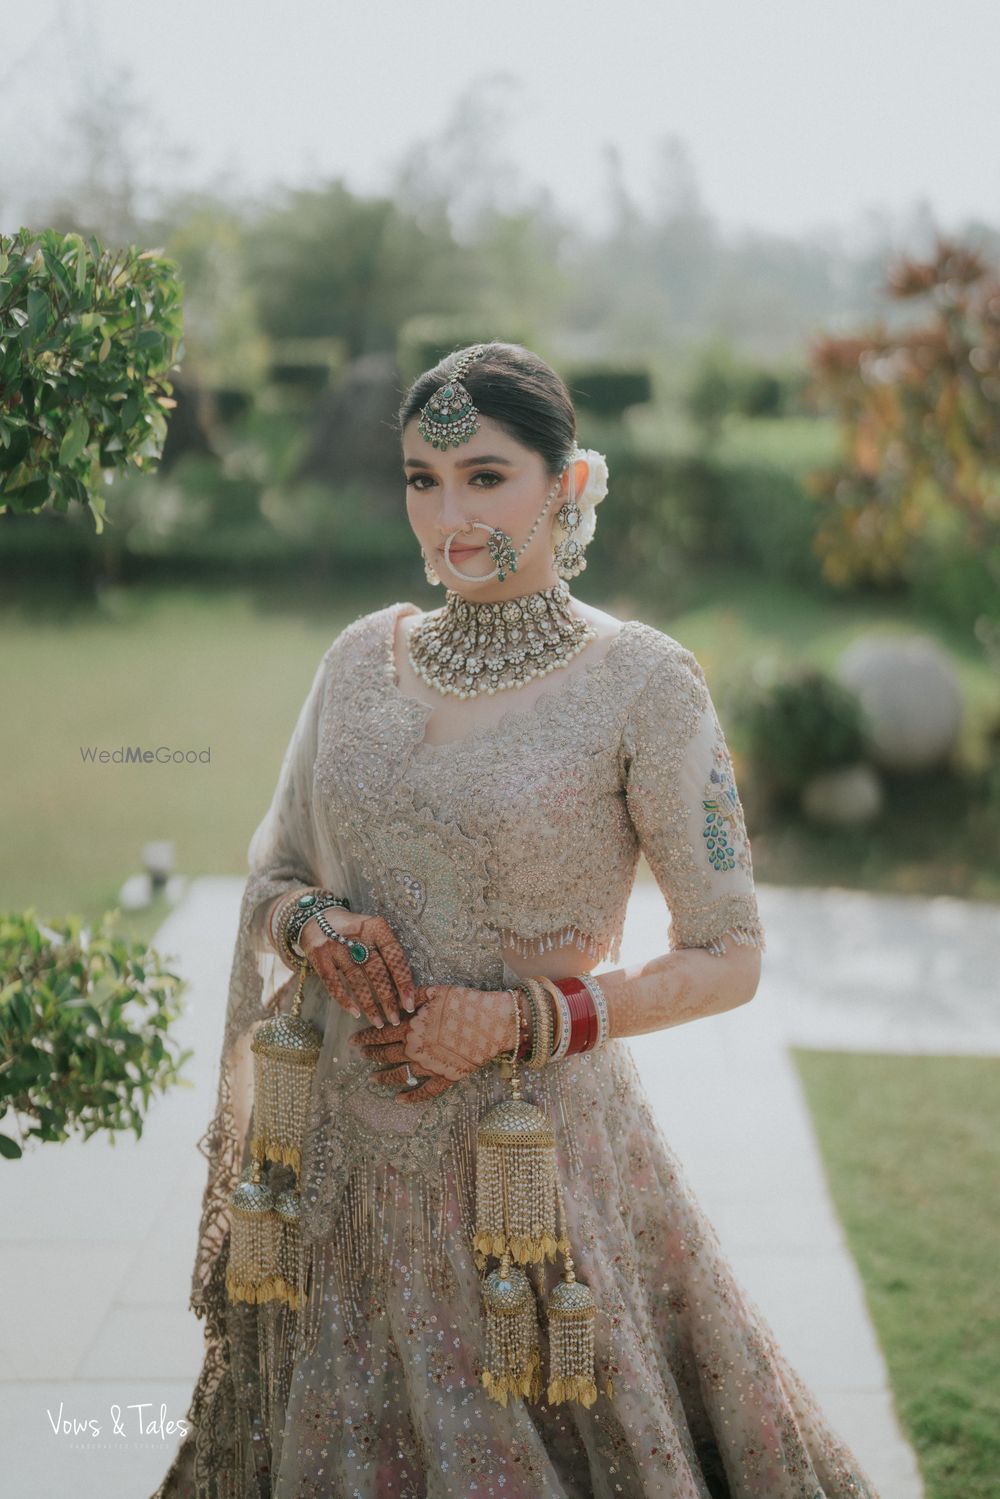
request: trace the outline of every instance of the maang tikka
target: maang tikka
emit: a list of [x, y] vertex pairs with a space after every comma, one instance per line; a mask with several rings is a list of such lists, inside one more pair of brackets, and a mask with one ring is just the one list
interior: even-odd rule
[[471, 439], [479, 429], [479, 414], [467, 389], [461, 379], [470, 364], [485, 354], [487, 345], [476, 345], [462, 355], [446, 383], [438, 387], [421, 410], [418, 428], [420, 435], [434, 447], [443, 450], [451, 446], [457, 447]]

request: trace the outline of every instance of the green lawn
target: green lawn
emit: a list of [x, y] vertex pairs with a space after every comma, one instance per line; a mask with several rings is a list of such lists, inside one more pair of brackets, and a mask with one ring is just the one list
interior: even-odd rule
[[995, 1499], [1000, 1468], [1000, 1196], [1000, 1058], [891, 1056], [798, 1050], [793, 1052], [818, 1134], [835, 1204], [864, 1281], [870, 1311], [886, 1356], [901, 1422], [919, 1457], [928, 1499]]

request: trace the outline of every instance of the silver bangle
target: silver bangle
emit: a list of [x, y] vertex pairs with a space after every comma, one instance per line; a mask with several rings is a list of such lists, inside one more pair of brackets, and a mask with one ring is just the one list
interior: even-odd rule
[[608, 1040], [609, 1022], [606, 997], [597, 980], [590, 975], [581, 974], [580, 979], [592, 996], [597, 1014], [598, 1022], [598, 1034], [591, 1051], [604, 1044]]
[[571, 1036], [572, 1017], [570, 1011], [568, 999], [557, 983], [553, 983], [553, 987], [556, 993], [560, 1020], [560, 1038], [550, 1060], [554, 1062], [562, 1059], [566, 1056]]
[[300, 958], [305, 958], [306, 954], [302, 950], [298, 940], [302, 930], [309, 920], [325, 910], [335, 906], [350, 910], [349, 902], [344, 898], [337, 897], [330, 894], [317, 890], [308, 892], [295, 901], [295, 906], [285, 928], [285, 937], [291, 951]]

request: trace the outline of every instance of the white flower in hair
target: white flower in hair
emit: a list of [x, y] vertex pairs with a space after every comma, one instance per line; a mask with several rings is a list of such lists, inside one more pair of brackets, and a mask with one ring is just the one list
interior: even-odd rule
[[[556, 551], [558, 569], [563, 577], [572, 577], [585, 567], [584, 553], [596, 531], [596, 506], [608, 491], [608, 468], [605, 456], [594, 450], [575, 447], [568, 461], [573, 464], [584, 458], [588, 467], [587, 477], [581, 492], [573, 501], [567, 501], [556, 515], [555, 532], [559, 539]], [[569, 525], [564, 524], [563, 516], [570, 519]]]
[[583, 491], [577, 498], [577, 502], [582, 510], [592, 509], [608, 492], [608, 481], [609, 475], [607, 462], [605, 456], [595, 450], [575, 448], [572, 458], [577, 461], [582, 458], [588, 462], [588, 475]]

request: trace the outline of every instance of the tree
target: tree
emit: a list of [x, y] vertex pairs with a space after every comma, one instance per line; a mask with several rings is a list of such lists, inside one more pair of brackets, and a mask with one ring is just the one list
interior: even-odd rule
[[824, 338], [813, 346], [812, 361], [819, 398], [840, 417], [846, 435], [843, 462], [813, 478], [813, 488], [823, 511], [816, 542], [827, 577], [840, 584], [862, 579], [890, 582], [908, 578], [920, 554], [936, 544], [949, 546], [988, 570], [1000, 597], [1000, 277], [978, 251], [939, 237], [933, 254], [924, 261], [902, 257], [890, 268], [887, 290], [895, 302], [927, 305], [925, 319], [892, 333], [883, 326], [852, 337]]
[[166, 434], [166, 411], [174, 405], [167, 376], [181, 352], [181, 290], [174, 263], [153, 250], [140, 251], [135, 245], [112, 254], [92, 236], [87, 244], [79, 234], [21, 229], [16, 236], [0, 236], [0, 494], [2, 511], [38, 511], [49, 501], [61, 512], [74, 500], [89, 507], [99, 532], [106, 516], [101, 484], [104, 471], [151, 468], [160, 456]]

